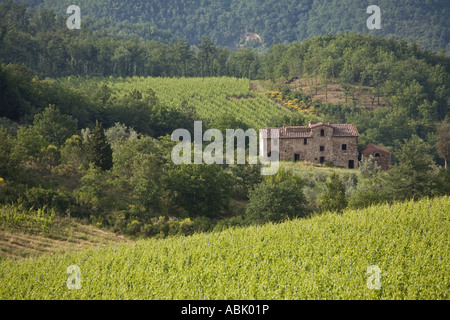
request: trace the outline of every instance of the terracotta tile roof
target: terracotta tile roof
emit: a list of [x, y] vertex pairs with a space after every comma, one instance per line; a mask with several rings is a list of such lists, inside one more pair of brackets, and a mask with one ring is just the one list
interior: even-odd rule
[[312, 128], [323, 126], [333, 127], [333, 136], [359, 136], [356, 126], [352, 124], [331, 124], [331, 122], [328, 123], [316, 122], [311, 121], [308, 126], [285, 126], [281, 128], [266, 128], [260, 129], [260, 135], [265, 138], [277, 137], [282, 138], [305, 138], [312, 137]]
[[364, 156], [366, 154], [370, 154], [376, 151], [380, 152], [391, 153], [389, 150], [384, 147], [377, 145], [370, 144], [361, 152]]
[[359, 136], [358, 130], [357, 129], [355, 125], [351, 124], [333, 124], [331, 125], [334, 129], [333, 134], [333, 136]]

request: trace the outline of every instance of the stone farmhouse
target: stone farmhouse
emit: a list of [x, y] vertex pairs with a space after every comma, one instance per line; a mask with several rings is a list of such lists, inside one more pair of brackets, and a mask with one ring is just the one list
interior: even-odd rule
[[380, 166], [381, 170], [389, 170], [391, 165], [391, 152], [385, 148], [381, 146], [370, 144], [361, 152], [361, 153], [363, 157], [367, 158], [371, 156], [373, 156], [374, 161]]
[[[358, 140], [359, 134], [355, 125], [351, 124], [335, 124], [310, 121], [308, 126], [284, 126], [281, 128], [264, 128], [259, 130], [260, 148], [260, 155], [264, 155], [271, 156], [271, 138], [278, 136], [279, 140], [279, 152], [280, 160], [295, 161], [305, 161], [321, 163], [330, 162], [337, 166], [348, 168], [357, 168], [359, 155], [358, 148]], [[263, 143], [265, 139], [268, 143]]]

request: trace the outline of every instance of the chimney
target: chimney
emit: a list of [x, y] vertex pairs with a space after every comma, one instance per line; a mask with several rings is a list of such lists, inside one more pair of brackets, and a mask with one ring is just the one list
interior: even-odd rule
[[328, 125], [331, 125], [331, 120], [329, 120], [328, 123]]

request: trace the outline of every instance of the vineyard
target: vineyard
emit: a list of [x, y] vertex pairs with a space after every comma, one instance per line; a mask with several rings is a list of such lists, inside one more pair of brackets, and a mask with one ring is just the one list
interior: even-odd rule
[[93, 93], [101, 84], [106, 84], [112, 91], [112, 96], [120, 96], [136, 90], [140, 91], [144, 98], [150, 89], [156, 92], [156, 96], [163, 105], [176, 108], [181, 106], [184, 101], [190, 106], [194, 107], [200, 119], [213, 119], [228, 114], [252, 128], [257, 129], [268, 126], [275, 119], [291, 114], [289, 110], [274, 102], [266, 95], [250, 91], [248, 79], [241, 79], [225, 77], [205, 78], [154, 78], [148, 77], [112, 78], [91, 79], [77, 78], [60, 79], [61, 82]]
[[[345, 211], [342, 215], [330, 213], [274, 224], [227, 230], [221, 232], [160, 240], [152, 239], [108, 247], [17, 261], [8, 260], [0, 263], [0, 299], [439, 299], [448, 300], [450, 292], [449, 242], [450, 212], [450, 196], [438, 198], [375, 206], [357, 211]], [[67, 279], [76, 275], [67, 273], [70, 265], [77, 265], [80, 269], [79, 285], [81, 289], [68, 289]], [[367, 271], [370, 266], [377, 266], [379, 271], [380, 289], [369, 287], [371, 274]]]
[[109, 246], [114, 244], [128, 242], [125, 238], [116, 234], [78, 222], [67, 217], [61, 217], [56, 215], [53, 209], [44, 208], [42, 209], [26, 209], [21, 205], [2, 205], [0, 208], [0, 260], [5, 259], [18, 259], [36, 257], [46, 254], [79, 251], [90, 247], [105, 246]]

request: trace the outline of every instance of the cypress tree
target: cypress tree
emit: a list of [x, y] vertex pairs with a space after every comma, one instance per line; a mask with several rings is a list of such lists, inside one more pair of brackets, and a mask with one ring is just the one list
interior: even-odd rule
[[112, 149], [110, 144], [107, 140], [104, 129], [101, 122], [96, 121], [96, 125], [94, 129], [91, 134], [87, 138], [85, 144], [85, 151], [88, 161], [99, 167], [104, 171], [111, 169], [113, 165], [112, 153]]

